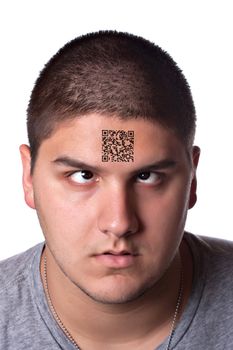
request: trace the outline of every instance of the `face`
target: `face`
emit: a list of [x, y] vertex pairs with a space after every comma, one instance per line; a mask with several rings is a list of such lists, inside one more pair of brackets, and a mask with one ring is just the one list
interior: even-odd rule
[[[194, 148], [189, 158], [183, 145], [173, 133], [154, 123], [141, 119], [123, 121], [117, 118], [102, 116], [94, 114], [75, 119], [67, 124], [61, 124], [49, 139], [45, 140], [40, 147], [33, 174], [30, 176], [30, 153], [26, 145], [20, 146], [24, 170], [24, 186], [26, 202], [31, 207], [36, 209], [49, 251], [54, 260], [59, 267], [79, 290], [97, 301], [108, 303], [122, 303], [136, 298], [154, 286], [172, 262], [182, 238], [187, 211], [195, 203], [195, 169], [198, 158], [198, 149]], [[134, 148], [130, 150], [133, 161], [102, 161], [102, 130], [115, 130], [134, 131]]]

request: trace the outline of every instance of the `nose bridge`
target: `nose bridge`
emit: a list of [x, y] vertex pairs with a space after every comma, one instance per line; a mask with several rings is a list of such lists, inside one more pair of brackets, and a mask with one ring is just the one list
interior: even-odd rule
[[129, 235], [135, 233], [138, 229], [138, 220], [135, 209], [134, 202], [134, 198], [133, 191], [128, 188], [127, 184], [114, 183], [114, 185], [106, 187], [103, 194], [102, 198], [101, 209], [99, 214], [98, 223], [99, 228], [101, 232], [106, 233], [113, 234], [120, 237], [120, 236]]

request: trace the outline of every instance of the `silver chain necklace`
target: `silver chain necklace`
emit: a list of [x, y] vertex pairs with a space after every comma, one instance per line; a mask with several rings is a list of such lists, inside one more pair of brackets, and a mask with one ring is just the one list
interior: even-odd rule
[[[65, 326], [58, 315], [53, 305], [50, 295], [48, 286], [47, 269], [47, 261], [45, 253], [44, 255], [44, 282], [45, 292], [49, 306], [54, 318], [63, 332], [76, 349], [81, 350], [77, 343], [71, 334]], [[173, 317], [170, 331], [167, 344], [165, 350], [170, 350], [172, 341], [175, 331], [177, 321], [177, 317], [179, 313], [182, 302], [183, 296], [184, 285], [183, 276], [183, 271], [182, 264], [180, 261], [180, 280], [178, 296], [176, 304], [175, 311]]]

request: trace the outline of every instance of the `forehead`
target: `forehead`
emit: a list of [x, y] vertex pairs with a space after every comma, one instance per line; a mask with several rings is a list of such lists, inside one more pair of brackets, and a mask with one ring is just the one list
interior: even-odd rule
[[[132, 119], [121, 119], [117, 117], [99, 115], [97, 114], [90, 114], [90, 115], [78, 117], [68, 122], [61, 123], [49, 138], [42, 142], [39, 151], [38, 158], [45, 157], [52, 159], [61, 156], [67, 156], [80, 159], [83, 161], [100, 162], [112, 165], [117, 164], [128, 165], [143, 161], [148, 162], [159, 160], [168, 157], [179, 158], [183, 152], [185, 154], [184, 146], [172, 131], [164, 128], [160, 124], [142, 118]], [[121, 153], [123, 149], [124, 151], [119, 158], [112, 158], [111, 154], [115, 152]], [[108, 151], [108, 158], [102, 158], [107, 153], [104, 151]]]

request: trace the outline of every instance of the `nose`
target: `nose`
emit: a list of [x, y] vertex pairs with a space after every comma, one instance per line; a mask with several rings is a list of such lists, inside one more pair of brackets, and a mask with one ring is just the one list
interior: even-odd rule
[[135, 199], [133, 198], [133, 194], [128, 192], [126, 188], [117, 187], [110, 189], [106, 191], [102, 198], [101, 209], [99, 213], [98, 222], [98, 227], [100, 231], [106, 234], [111, 234], [118, 237], [128, 236], [138, 232], [139, 226], [139, 221], [136, 212]]

